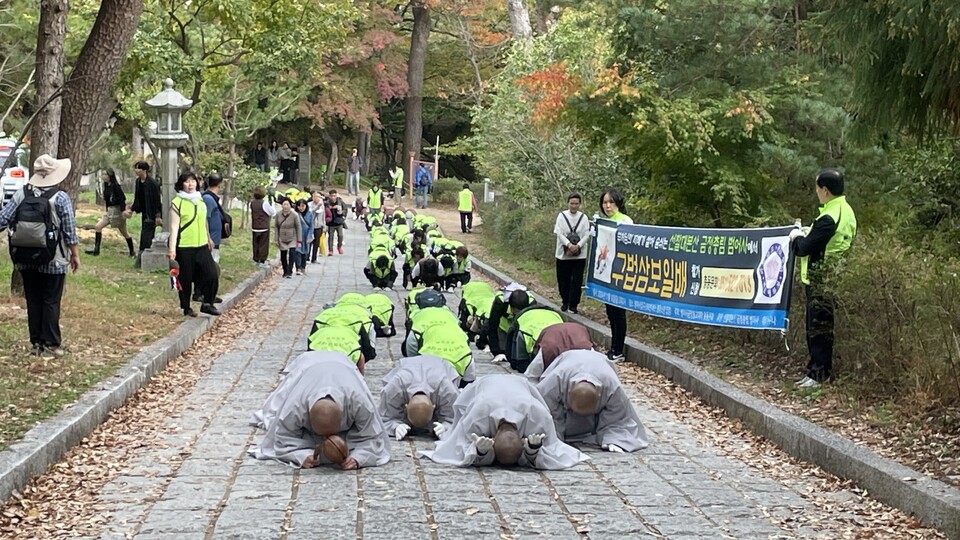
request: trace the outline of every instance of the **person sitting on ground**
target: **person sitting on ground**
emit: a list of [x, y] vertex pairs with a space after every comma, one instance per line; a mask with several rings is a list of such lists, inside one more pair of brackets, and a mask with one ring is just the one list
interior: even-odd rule
[[503, 466], [521, 466], [547, 470], [560, 470], [572, 467], [590, 458], [558, 439], [550, 410], [534, 386], [523, 378], [504, 374], [484, 376], [462, 391], [454, 404], [455, 417], [452, 429], [437, 443], [434, 451], [420, 451], [420, 455], [439, 463], [463, 467], [499, 464]]
[[551, 362], [539, 378], [537, 388], [551, 411], [559, 437], [566, 442], [591, 444], [614, 453], [631, 452], [648, 447], [648, 439], [642, 423], [637, 414], [616, 373], [604, 354], [595, 351], [574, 349], [562, 353]]
[[[366, 362], [376, 359], [377, 353], [373, 345], [374, 341], [374, 335], [372, 317], [369, 311], [361, 305], [350, 303], [339, 303], [322, 310], [315, 318], [311, 331], [311, 336], [320, 328], [328, 326], [337, 326], [349, 328], [356, 334], [359, 340], [361, 352]], [[311, 340], [308, 336], [308, 348]]]
[[526, 371], [533, 358], [535, 344], [542, 331], [549, 326], [560, 324], [564, 322], [562, 316], [548, 307], [540, 305], [534, 305], [526, 308], [517, 314], [508, 334], [507, 342], [508, 346], [506, 353], [495, 357], [492, 362], [508, 361], [513, 369], [522, 373]]
[[266, 432], [260, 443], [248, 453], [253, 457], [264, 460], [275, 460], [295, 467], [308, 468], [331, 463], [324, 452], [318, 451], [327, 437], [338, 436], [347, 444], [348, 456], [338, 465], [345, 470], [384, 465], [390, 460], [388, 439], [369, 388], [351, 360], [341, 353], [325, 352], [308, 352], [303, 355], [311, 355], [309, 363], [296, 372], [288, 374], [267, 400], [267, 404], [276, 404], [273, 410], [264, 409]]
[[527, 291], [525, 287], [512, 281], [494, 299], [490, 311], [490, 317], [482, 331], [486, 336], [486, 341], [490, 348], [490, 352], [495, 356], [500, 355], [505, 355], [508, 347], [507, 334], [514, 321], [514, 315], [535, 302], [532, 294]]
[[448, 270], [445, 269], [445, 283], [448, 290], [458, 285], [462, 286], [470, 282], [471, 276], [472, 265], [469, 258], [469, 252], [466, 246], [460, 245], [455, 250], [454, 255], [453, 266]]
[[393, 317], [395, 306], [391, 299], [385, 295], [380, 293], [372, 293], [365, 296], [362, 305], [370, 311], [373, 318], [373, 323], [376, 337], [391, 337], [396, 335], [396, 328], [394, 324]]
[[326, 351], [343, 353], [355, 363], [360, 373], [365, 374], [365, 359], [361, 351], [360, 339], [357, 333], [351, 328], [342, 326], [324, 326], [311, 333], [308, 340], [309, 342], [307, 350], [312, 351]]
[[451, 428], [454, 416], [453, 404], [459, 394], [460, 377], [450, 363], [443, 359], [435, 356], [417, 356], [400, 359], [397, 364], [383, 379], [383, 388], [380, 394], [379, 412], [386, 431], [400, 441], [410, 434], [429, 433], [439, 439]]
[[128, 254], [131, 258], [135, 256], [132, 237], [127, 231], [124, 213], [126, 206], [126, 199], [122, 187], [118, 181], [114, 170], [107, 168], [101, 177], [103, 185], [102, 192], [106, 212], [95, 225], [95, 245], [93, 250], [88, 250], [84, 253], [99, 256], [102, 242], [102, 231], [109, 226], [115, 227], [124, 239], [128, 248]]
[[482, 332], [482, 328], [489, 318], [491, 308], [496, 295], [491, 286], [484, 282], [478, 281], [468, 283], [464, 285], [461, 292], [462, 296], [458, 311], [461, 327], [468, 335], [468, 339], [472, 342], [476, 339], [477, 348], [483, 350], [486, 346], [486, 335]]
[[363, 270], [366, 277], [374, 288], [383, 289], [390, 288], [392, 289], [398, 274], [395, 268], [394, 259], [391, 253], [385, 250], [379, 249], [370, 253], [368, 262]]

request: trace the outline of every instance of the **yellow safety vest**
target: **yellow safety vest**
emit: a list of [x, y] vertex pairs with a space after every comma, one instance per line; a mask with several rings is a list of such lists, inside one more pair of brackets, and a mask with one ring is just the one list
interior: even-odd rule
[[464, 189], [459, 192], [459, 199], [458, 210], [461, 212], [472, 212], [473, 208], [473, 194], [471, 190], [467, 189]]
[[327, 351], [340, 352], [348, 356], [354, 363], [358, 363], [361, 353], [358, 334], [348, 327], [327, 326], [319, 328], [309, 336], [309, 351]]
[[381, 208], [382, 204], [382, 200], [381, 191], [378, 189], [371, 189], [368, 193], [367, 200], [369, 209], [377, 209]]
[[173, 199], [172, 203], [177, 209], [180, 216], [180, 221], [177, 247], [188, 248], [199, 247], [207, 245], [208, 236], [207, 229], [207, 208], [201, 197], [195, 202], [178, 196]]
[[422, 344], [419, 350], [420, 354], [437, 356], [446, 360], [451, 363], [461, 377], [472, 360], [472, 354], [467, 336], [457, 324], [440, 324], [432, 327], [426, 331], [422, 337]]

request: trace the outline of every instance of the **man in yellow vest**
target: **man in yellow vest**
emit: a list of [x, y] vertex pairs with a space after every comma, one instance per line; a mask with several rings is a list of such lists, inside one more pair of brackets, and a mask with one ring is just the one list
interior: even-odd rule
[[384, 202], [384, 198], [383, 193], [378, 184], [374, 184], [368, 192], [366, 201], [366, 205], [369, 211], [369, 216], [374, 216], [381, 213]]
[[398, 166], [397, 164], [393, 164], [389, 171], [389, 175], [393, 182], [394, 188], [393, 198], [395, 201], [400, 199], [405, 194], [404, 187], [404, 177], [403, 168]]
[[460, 216], [461, 231], [464, 233], [471, 233], [473, 224], [473, 215], [477, 210], [477, 203], [468, 183], [464, 183], [463, 188], [458, 195], [458, 209]]
[[806, 300], [806, 327], [807, 343], [810, 357], [806, 376], [797, 382], [798, 387], [809, 388], [817, 387], [831, 376], [834, 335], [834, 300], [832, 295], [824, 286], [827, 277], [841, 267], [843, 254], [848, 250], [856, 234], [857, 224], [855, 213], [845, 199], [843, 174], [835, 169], [830, 168], [819, 171], [816, 180], [816, 192], [822, 206], [819, 215], [807, 234], [798, 228], [790, 233], [791, 249], [801, 260], [801, 281], [805, 284]]

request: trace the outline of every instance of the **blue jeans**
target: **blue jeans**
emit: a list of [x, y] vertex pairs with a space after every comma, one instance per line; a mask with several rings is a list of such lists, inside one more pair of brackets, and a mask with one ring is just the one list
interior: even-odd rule
[[[416, 201], [417, 205], [425, 209], [427, 206], [427, 201], [429, 186], [417, 187], [417, 192]], [[422, 203], [421, 200], [421, 195], [422, 197]]]
[[360, 173], [358, 172], [348, 172], [348, 194], [359, 195]]

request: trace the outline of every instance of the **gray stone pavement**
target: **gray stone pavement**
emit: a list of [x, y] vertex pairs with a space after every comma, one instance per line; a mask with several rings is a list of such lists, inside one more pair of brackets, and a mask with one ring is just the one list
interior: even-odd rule
[[[275, 315], [271, 328], [252, 328], [218, 359], [185, 400], [179, 416], [171, 419], [165, 448], [154, 450], [100, 490], [98, 505], [105, 507], [108, 523], [101, 538], [176, 539], [193, 538], [307, 539], [506, 538], [599, 539], [628, 538], [791, 538], [797, 534], [777, 527], [775, 518], [814, 507], [796, 491], [700, 443], [695, 434], [673, 415], [633, 399], [652, 439], [651, 447], [635, 454], [619, 455], [586, 449], [593, 461], [563, 472], [444, 467], [416, 457], [416, 451], [433, 447], [427, 438], [398, 442], [391, 439], [392, 461], [385, 466], [352, 472], [324, 469], [298, 471], [274, 462], [259, 462], [245, 455], [261, 435], [247, 424], [250, 413], [259, 407], [275, 385], [281, 366], [304, 350], [311, 321], [324, 304], [349, 291], [372, 292], [360, 269], [366, 261], [366, 233], [359, 223], [350, 222], [344, 256], [325, 257], [319, 264], [309, 265], [305, 276], [288, 279], [272, 276], [272, 286], [260, 292], [263, 308]], [[377, 340], [378, 358], [366, 365], [366, 379], [374, 395], [379, 393], [382, 378], [399, 356], [400, 337]], [[489, 353], [478, 352], [479, 374], [505, 372], [505, 368], [491, 363]], [[398, 307], [394, 322], [402, 329], [404, 290], [394, 292]], [[448, 305], [456, 306], [460, 298], [449, 292]]]

